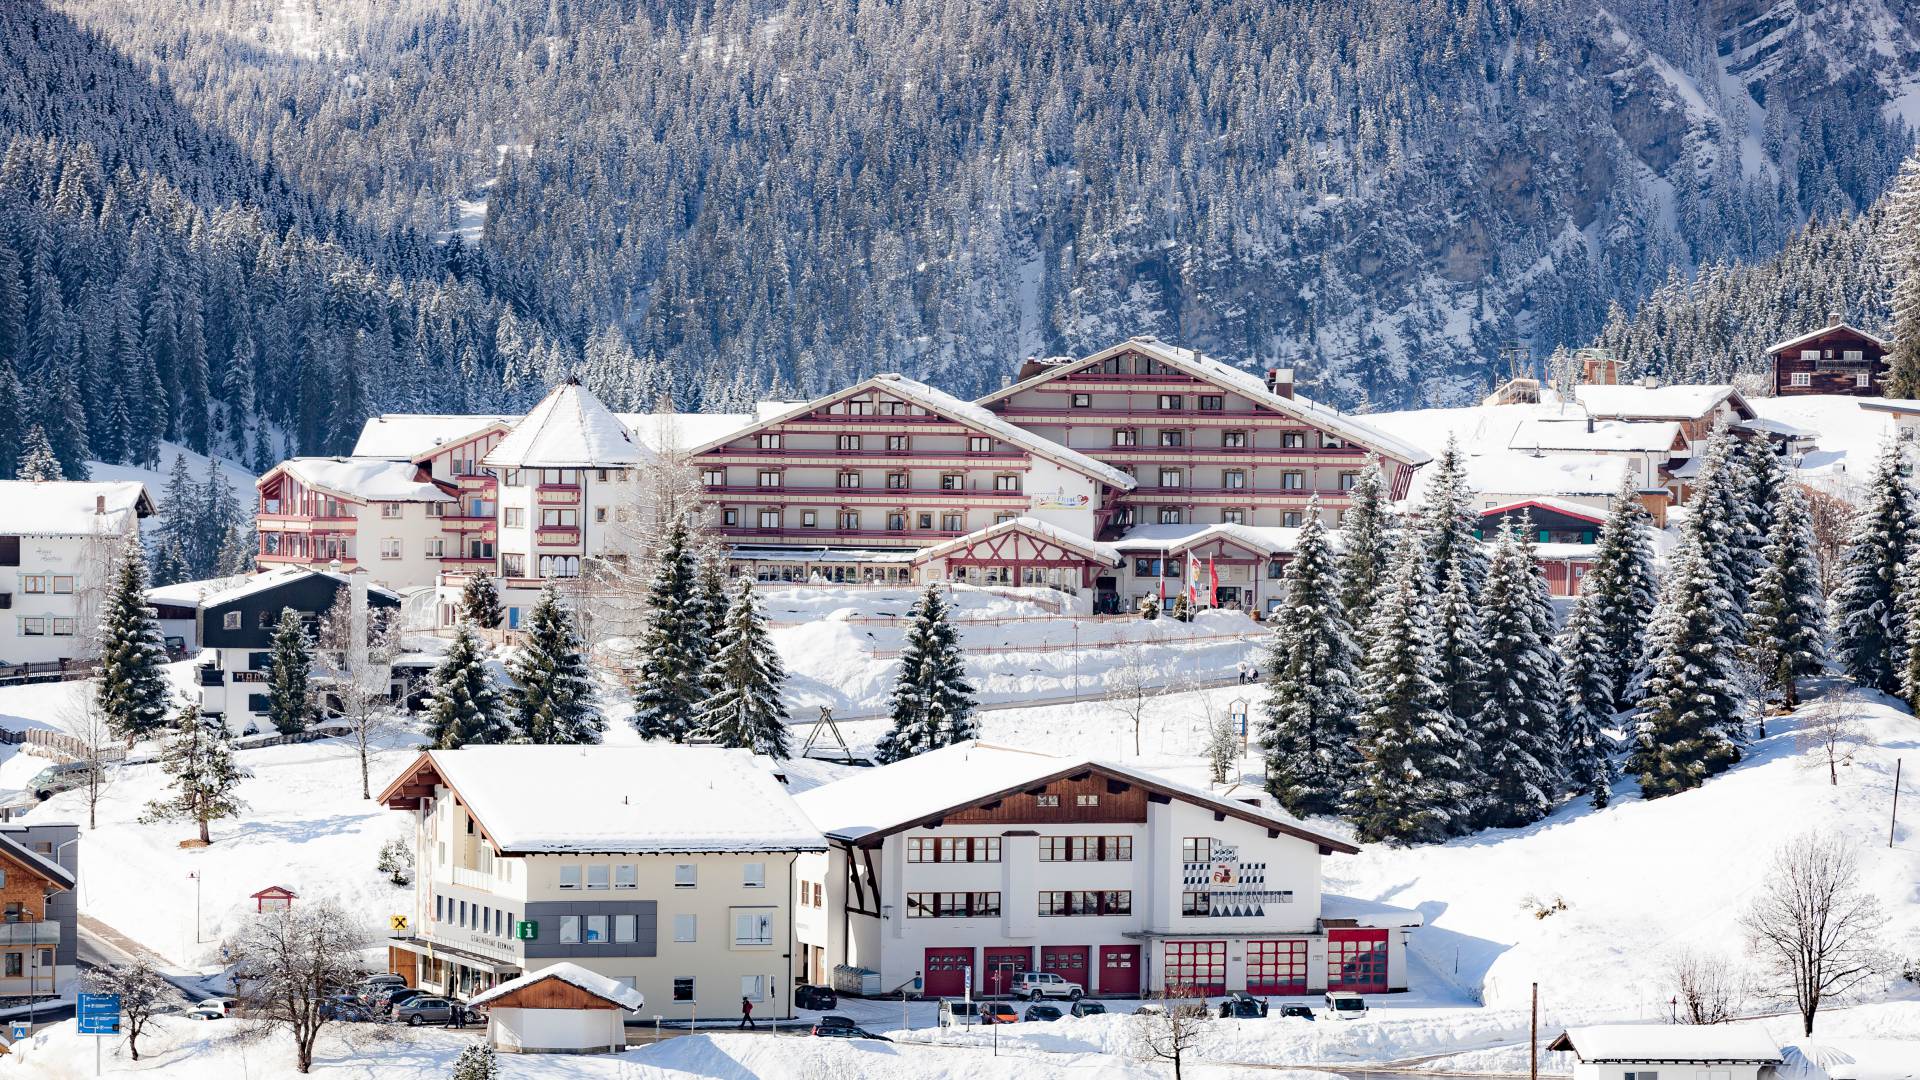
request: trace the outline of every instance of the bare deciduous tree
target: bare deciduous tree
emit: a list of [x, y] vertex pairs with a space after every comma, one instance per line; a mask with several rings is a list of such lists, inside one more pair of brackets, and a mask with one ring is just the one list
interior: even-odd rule
[[1830, 598], [1839, 585], [1842, 556], [1850, 537], [1854, 508], [1848, 499], [1824, 488], [1801, 484], [1801, 490], [1807, 502], [1814, 539], [1814, 548], [1822, 591]]
[[1149, 660], [1150, 654], [1141, 643], [1136, 642], [1120, 647], [1121, 663], [1114, 670], [1110, 690], [1110, 704], [1131, 725], [1135, 757], [1142, 754], [1141, 733], [1145, 714], [1154, 702], [1167, 693], [1162, 673]]
[[331, 900], [321, 900], [298, 907], [265, 913], [248, 922], [226, 945], [234, 959], [233, 976], [242, 1006], [266, 1028], [286, 1028], [295, 1043], [297, 1071], [310, 1072], [315, 1042], [327, 1019], [322, 1007], [329, 995], [357, 981], [363, 974], [359, 956], [371, 939], [358, 922]]
[[1741, 994], [1741, 980], [1727, 959], [1721, 955], [1682, 949], [1671, 956], [1666, 966], [1667, 979], [1673, 988], [1672, 1022], [1690, 1024], [1719, 1024], [1733, 1019]]
[[1873, 745], [1871, 734], [1862, 720], [1857, 702], [1843, 691], [1833, 690], [1801, 712], [1801, 724], [1795, 735], [1796, 748], [1810, 755], [1809, 765], [1817, 766], [1823, 764], [1829, 769], [1831, 785], [1838, 786], [1838, 767], [1851, 764], [1858, 752]]
[[1205, 1048], [1212, 1035], [1214, 1014], [1206, 1007], [1204, 996], [1190, 987], [1169, 987], [1161, 997], [1159, 1007], [1144, 1008], [1134, 1014], [1133, 1041], [1136, 1056], [1144, 1060], [1171, 1061], [1175, 1080], [1181, 1080], [1184, 1058]]
[[1840, 837], [1812, 831], [1789, 842], [1776, 853], [1760, 893], [1741, 920], [1759, 962], [1775, 981], [1771, 990], [1781, 998], [1792, 1002], [1803, 1020], [1803, 1034], [1811, 1036], [1820, 1005], [1841, 999], [1880, 970], [1886, 961], [1878, 938], [1887, 921], [1876, 898], [1859, 886], [1857, 861], [1852, 844]]
[[[402, 649], [398, 613], [389, 609], [367, 610], [364, 640], [357, 643], [348, 589], [342, 589], [318, 622], [315, 644], [317, 665], [324, 669], [320, 687], [325, 709], [346, 726], [358, 753], [364, 799], [370, 799], [370, 755], [384, 735], [403, 729], [406, 718], [394, 702], [392, 682], [393, 661]], [[410, 685], [401, 693], [402, 701], [414, 690]]]
[[89, 830], [97, 828], [97, 808], [118, 775], [118, 766], [126, 757], [123, 741], [116, 736], [96, 696], [89, 694], [76, 699], [62, 710], [67, 730], [79, 745], [74, 762], [80, 775], [79, 789], [87, 806]]
[[174, 989], [146, 959], [137, 956], [131, 964], [117, 964], [90, 968], [83, 981], [90, 992], [119, 995], [122, 1026], [131, 1059], [137, 1062], [140, 1058], [137, 1041], [154, 1015], [163, 1011]]

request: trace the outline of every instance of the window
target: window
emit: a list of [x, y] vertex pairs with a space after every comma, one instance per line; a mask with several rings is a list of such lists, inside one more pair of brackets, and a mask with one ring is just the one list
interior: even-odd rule
[[1623, 1080], [1658, 1080], [1659, 1072], [1652, 1070], [1635, 1070], [1623, 1072]]
[[1021, 490], [1020, 476], [1016, 474], [1002, 474], [994, 476], [994, 490], [1005, 492], [1017, 492]]
[[855, 511], [842, 511], [839, 516], [839, 524], [842, 531], [857, 531], [861, 528], [859, 512]]
[[57, 616], [52, 618], [52, 636], [74, 636], [76, 632], [76, 620], [72, 617], [63, 617]]
[[847, 415], [860, 416], [873, 416], [873, 402], [868, 399], [860, 399], [847, 402], [846, 409]]
[[1796, 387], [1807, 387], [1811, 385], [1810, 377], [1810, 373], [1806, 372], [1791, 372], [1789, 381], [1790, 385]]
[[933, 528], [934, 516], [931, 512], [920, 512], [916, 514], [916, 527], [925, 530], [929, 530]]
[[1071, 408], [1090, 408], [1091, 404], [1091, 395], [1084, 393], [1075, 393], [1071, 395]]
[[1055, 862], [1130, 861], [1132, 853], [1132, 836], [1048, 836], [1039, 838], [1039, 862]]
[[1235, 469], [1222, 471], [1223, 488], [1233, 490], [1243, 490], [1246, 486], [1246, 474], [1244, 470]]
[[590, 890], [605, 890], [609, 888], [611, 867], [604, 864], [587, 866], [586, 888]]
[[23, 975], [23, 952], [6, 952], [4, 971], [6, 977], [19, 977]]
[[991, 452], [993, 448], [993, 438], [984, 436], [969, 436], [968, 441], [968, 451], [974, 453], [984, 453]]
[[964, 490], [964, 476], [960, 474], [949, 473], [940, 475], [940, 490], [947, 491], [953, 491]]
[[1180, 410], [1183, 406], [1183, 396], [1175, 394], [1163, 394], [1158, 396], [1158, 408], [1163, 411]]
[[615, 867], [614, 885], [615, 889], [637, 889], [637, 866], [633, 864], [620, 864]]
[[741, 976], [741, 991], [743, 998], [756, 1002], [764, 1000], [764, 976], [758, 975]]
[[1075, 795], [1075, 805], [1079, 807], [1094, 807], [1099, 805], [1099, 795], [1090, 793], [1083, 793]]
[[1246, 431], [1227, 431], [1222, 434], [1222, 447], [1230, 449], [1242, 449], [1248, 447], [1248, 436]]
[[910, 450], [909, 435], [887, 435], [886, 450], [896, 452], [904, 452]]
[[695, 977], [674, 977], [672, 984], [672, 999], [676, 1002], [695, 1002]]
[[1055, 794], [1041, 794], [1036, 797], [1036, 805], [1040, 807], [1059, 807], [1059, 795]]
[[837, 446], [840, 451], [858, 451], [861, 447], [861, 435], [843, 435], [838, 436]]
[[675, 914], [673, 924], [674, 942], [693, 942], [697, 940], [697, 914]]
[[525, 555], [521, 553], [503, 553], [501, 557], [502, 572], [505, 577], [523, 577], [525, 572]]
[[1302, 513], [1299, 511], [1285, 511], [1282, 515], [1282, 527], [1297, 528], [1302, 526]]
[[1131, 913], [1131, 892], [1123, 890], [1102, 891], [1044, 891], [1039, 893], [1038, 912], [1039, 916], [1126, 915]]
[[564, 865], [559, 868], [559, 883], [558, 887], [562, 890], [578, 890], [581, 886], [581, 867], [577, 865]]
[[402, 517], [403, 506], [398, 503], [385, 502], [387, 503], [381, 503], [381, 518], [396, 519]]
[[697, 868], [696, 864], [681, 863], [674, 866], [674, 888], [694, 888], [697, 883]]
[[733, 945], [738, 946], [768, 946], [773, 944], [773, 918], [771, 912], [761, 911], [735, 911], [734, 916], [734, 928]]
[[942, 530], [950, 532], [959, 532], [963, 530], [963, 517], [959, 514], [943, 514], [942, 519]]
[[782, 437], [779, 433], [765, 432], [758, 435], [758, 448], [764, 450], [777, 450], [781, 448]]
[[616, 943], [631, 943], [637, 940], [637, 916], [629, 914], [613, 916], [613, 936], [612, 940]]
[[886, 515], [886, 530], [891, 531], [904, 531], [906, 527], [906, 515], [902, 513], [892, 512]]
[[1338, 482], [1339, 490], [1344, 491], [1351, 491], [1356, 486], [1359, 474], [1356, 472], [1340, 472]]
[[710, 468], [702, 470], [702, 483], [709, 486], [725, 486], [727, 482], [727, 474], [724, 468]]
[[807, 510], [802, 512], [801, 517], [801, 526], [804, 528], [813, 528], [817, 527], [817, 512], [812, 510]]
[[445, 538], [435, 537], [424, 540], [424, 554], [430, 558], [441, 558], [445, 556], [446, 551]]
[[861, 487], [861, 474], [857, 471], [843, 471], [837, 474], [836, 482], [838, 487], [842, 489], [857, 489]]
[[1182, 853], [1182, 862], [1188, 864], [1207, 863], [1211, 862], [1211, 851], [1213, 839], [1205, 837], [1190, 837], [1183, 840]]
[[1246, 511], [1241, 508], [1227, 508], [1222, 511], [1222, 519], [1224, 523], [1233, 524], [1246, 524]]
[[1161, 430], [1158, 434], [1158, 445], [1162, 447], [1180, 447], [1184, 445], [1184, 432], [1177, 430]]
[[760, 470], [757, 476], [758, 486], [764, 488], [780, 488], [783, 484], [783, 474], [776, 470]]
[[759, 527], [765, 529], [778, 529], [781, 524], [781, 515], [777, 509], [763, 509], [758, 512], [757, 519]]
[[608, 940], [609, 916], [602, 914], [595, 914], [586, 916], [586, 929], [584, 941], [589, 944], [605, 944]]
[[1305, 488], [1305, 473], [1297, 471], [1282, 472], [1282, 487], [1286, 490], [1301, 490]]
[[70, 575], [54, 575], [51, 580], [51, 586], [53, 594], [70, 594], [74, 592], [75, 586], [75, 578]]
[[40, 574], [21, 575], [21, 591], [25, 593], [38, 594], [47, 592], [47, 576]]
[[750, 888], [764, 888], [766, 883], [766, 870], [764, 862], [751, 862], [743, 865], [743, 887]]
[[398, 538], [381, 538], [380, 543], [380, 558], [390, 560], [402, 558], [402, 541]]
[[1158, 519], [1160, 524], [1180, 524], [1182, 517], [1180, 509], [1176, 507], [1160, 507], [1158, 511]]
[[1217, 412], [1224, 410], [1224, 397], [1220, 395], [1203, 395], [1198, 395], [1198, 406], [1201, 411], [1210, 411]]
[[1000, 916], [1001, 894], [997, 892], [918, 892], [907, 894], [907, 914], [909, 918], [947, 918], [996, 917]]
[[579, 556], [541, 556], [539, 562], [539, 573], [542, 578], [570, 578], [579, 576]]
[[1174, 468], [1164, 468], [1159, 471], [1159, 486], [1165, 488], [1177, 488], [1182, 486], [1182, 471]]
[[562, 915], [560, 921], [559, 940], [563, 943], [571, 943], [576, 944], [580, 942], [580, 928], [581, 918], [577, 915]]
[[1857, 364], [1864, 362], [1864, 355], [1863, 350], [1855, 349], [1843, 350], [1843, 361], [1850, 364]]
[[1134, 429], [1124, 428], [1114, 430], [1114, 446], [1119, 447], [1132, 447], [1138, 445], [1138, 432]]
[[1281, 444], [1283, 448], [1292, 449], [1301, 449], [1306, 447], [1306, 436], [1304, 432], [1290, 431], [1282, 433]]
[[576, 527], [578, 523], [577, 510], [573, 509], [542, 509], [542, 527], [554, 527], [569, 528]]
[[886, 487], [890, 489], [901, 490], [908, 488], [909, 484], [909, 474], [902, 472], [891, 472], [886, 475]]
[[1854, 384], [1856, 388], [1866, 388], [1870, 386], [1871, 379], [1869, 373], [1861, 372], [1854, 375]]
[[725, 508], [722, 512], [722, 523], [723, 527], [737, 527], [739, 518], [738, 510], [734, 508]]
[[514, 528], [523, 527], [525, 522], [525, 508], [513, 507], [503, 509], [503, 526]]
[[242, 612], [228, 612], [223, 615], [222, 622], [223, 628], [227, 630], [237, 630], [242, 628], [242, 621], [243, 617]]
[[908, 837], [906, 861], [920, 863], [942, 862], [946, 863], [963, 862], [998, 863], [1001, 859], [1001, 837]]

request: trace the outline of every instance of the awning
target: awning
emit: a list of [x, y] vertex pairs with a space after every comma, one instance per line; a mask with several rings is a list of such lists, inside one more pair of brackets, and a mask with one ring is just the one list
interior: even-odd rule
[[383, 940], [389, 946], [437, 960], [450, 961], [497, 975], [518, 975], [522, 969], [518, 966], [508, 963], [501, 963], [472, 952], [438, 943], [415, 938], [389, 938]]

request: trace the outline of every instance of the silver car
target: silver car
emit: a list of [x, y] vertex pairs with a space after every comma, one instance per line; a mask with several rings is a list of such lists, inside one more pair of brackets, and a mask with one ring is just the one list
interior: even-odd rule
[[453, 1005], [448, 999], [423, 994], [403, 1002], [394, 1009], [394, 1020], [418, 1027], [423, 1024], [445, 1024], [450, 1022]]

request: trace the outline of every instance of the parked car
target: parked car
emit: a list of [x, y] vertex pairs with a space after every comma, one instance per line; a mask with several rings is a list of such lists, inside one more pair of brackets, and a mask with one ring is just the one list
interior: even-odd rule
[[1075, 1017], [1081, 1017], [1104, 1014], [1108, 1011], [1103, 1004], [1082, 999], [1073, 1002], [1069, 1010], [1070, 1014]]
[[811, 1027], [810, 1034], [816, 1037], [839, 1038], [861, 1038], [879, 1041], [891, 1041], [883, 1037], [856, 1026], [850, 1018], [838, 1015], [821, 1016]]
[[321, 1014], [324, 1019], [345, 1022], [369, 1022], [373, 1020], [373, 1014], [369, 1007], [355, 1000], [348, 998], [332, 998], [322, 1003]]
[[1269, 1006], [1266, 1000], [1255, 998], [1243, 991], [1236, 991], [1223, 1000], [1220, 1007], [1220, 1017], [1225, 1018], [1262, 1018], [1268, 1015]]
[[1068, 981], [1056, 974], [1048, 972], [1021, 972], [1016, 977], [1012, 991], [1015, 996], [1035, 1001], [1047, 997], [1077, 1000], [1084, 995], [1084, 989], [1079, 984]]
[[798, 1008], [814, 1010], [825, 1010], [837, 1007], [837, 994], [829, 987], [813, 985], [801, 985], [794, 990], [794, 1005]]
[[403, 1022], [411, 1026], [418, 1026], [429, 1023], [447, 1024], [452, 1018], [453, 1003], [447, 999], [428, 995], [420, 995], [402, 1002], [393, 1009], [395, 1022]]
[[374, 973], [362, 979], [358, 985], [363, 990], [370, 990], [377, 987], [403, 987], [407, 985], [404, 977], [398, 974], [390, 973]]
[[229, 997], [214, 997], [200, 1001], [194, 1008], [199, 1009], [207, 1009], [217, 1011], [223, 1018], [233, 1015], [237, 1003], [236, 999]]
[[40, 801], [48, 800], [52, 795], [76, 789], [86, 784], [90, 767], [84, 761], [47, 767], [32, 777], [26, 788]]
[[1368, 1007], [1363, 997], [1358, 993], [1342, 991], [1330, 991], [1325, 994], [1325, 1002], [1329, 1015], [1334, 1019], [1349, 1020], [1364, 1017], [1368, 1011]]
[[1311, 1021], [1317, 1019], [1310, 1005], [1297, 1004], [1282, 1004], [1280, 1014], [1281, 1018], [1299, 1018]]
[[425, 991], [418, 988], [400, 987], [379, 992], [370, 1003], [372, 1009], [378, 1015], [384, 1015], [412, 998], [426, 995]]
[[834, 1014], [829, 1014], [816, 1019], [812, 1026], [814, 1034], [819, 1034], [821, 1028], [850, 1028], [858, 1026], [848, 1016]]
[[227, 1018], [227, 1013], [219, 1008], [204, 1006], [196, 1006], [184, 1014], [187, 1019], [194, 1020], [219, 1020]]
[[1014, 1008], [1006, 1002], [986, 1002], [980, 1004], [980, 1019], [983, 1024], [1006, 1023], [1017, 1023], [1019, 1018]]
[[1050, 1022], [1060, 1020], [1063, 1015], [1061, 1008], [1056, 1005], [1042, 1003], [1029, 1005], [1023, 1019], [1028, 1022]]

